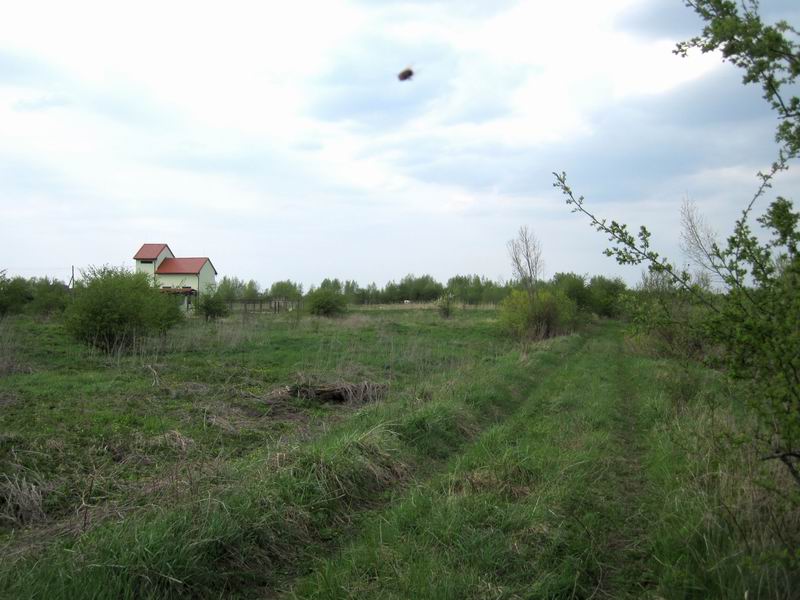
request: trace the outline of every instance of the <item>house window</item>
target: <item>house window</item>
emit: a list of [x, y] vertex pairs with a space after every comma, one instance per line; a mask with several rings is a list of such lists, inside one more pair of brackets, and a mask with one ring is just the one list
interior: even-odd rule
[[152, 264], [153, 262], [153, 260], [141, 260], [140, 262], [143, 264]]

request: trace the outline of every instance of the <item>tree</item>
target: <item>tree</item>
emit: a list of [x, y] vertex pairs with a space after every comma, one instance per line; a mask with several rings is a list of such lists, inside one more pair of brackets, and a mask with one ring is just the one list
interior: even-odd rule
[[260, 285], [255, 280], [251, 279], [246, 283], [242, 289], [242, 299], [252, 301], [258, 300], [260, 296]]
[[358, 299], [361, 288], [355, 280], [346, 280], [343, 285], [343, 293], [348, 303], [356, 303], [357, 299]]
[[594, 228], [607, 235], [613, 245], [604, 252], [622, 264], [646, 264], [650, 273], [665, 278], [706, 315], [703, 323], [709, 337], [722, 346], [729, 373], [751, 387], [750, 403], [762, 426], [755, 434], [770, 449], [765, 458], [780, 460], [800, 486], [800, 277], [800, 217], [789, 200], [778, 196], [756, 221], [772, 238], [762, 243], [750, 228], [755, 204], [766, 195], [776, 174], [788, 168], [788, 161], [800, 155], [800, 97], [792, 94], [800, 69], [800, 47], [796, 41], [800, 33], [784, 21], [769, 25], [762, 23], [755, 0], [744, 0], [741, 4], [728, 0], [694, 0], [686, 2], [707, 22], [701, 35], [678, 45], [675, 52], [683, 56], [693, 47], [705, 52], [720, 49], [724, 59], [745, 70], [744, 84], [760, 83], [766, 100], [780, 117], [775, 139], [779, 146], [778, 158], [767, 173], [758, 173], [759, 184], [724, 244], [718, 243], [696, 214], [684, 209], [684, 242], [695, 254], [694, 259], [720, 279], [725, 293], [715, 299], [694, 283], [689, 271], [681, 270], [650, 246], [650, 232], [644, 226], [634, 235], [625, 224], [598, 218], [586, 208], [584, 196], [576, 196], [568, 184], [565, 173], [555, 173], [555, 184], [573, 210], [586, 216]]
[[297, 301], [302, 297], [303, 293], [301, 284], [297, 284], [289, 280], [274, 282], [270, 288], [269, 294], [270, 298], [291, 301]]
[[508, 241], [507, 246], [512, 265], [513, 276], [531, 297], [535, 296], [538, 283], [544, 273], [544, 263], [541, 245], [533, 232], [529, 230], [527, 226], [521, 226], [516, 238]]
[[242, 298], [245, 287], [245, 283], [237, 277], [232, 277], [224, 276], [217, 287], [216, 292], [226, 302], [232, 302]]

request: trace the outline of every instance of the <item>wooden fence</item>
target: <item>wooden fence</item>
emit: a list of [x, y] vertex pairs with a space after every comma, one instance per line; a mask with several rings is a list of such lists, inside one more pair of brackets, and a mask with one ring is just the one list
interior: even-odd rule
[[227, 301], [227, 305], [231, 313], [271, 313], [290, 312], [302, 309], [302, 301], [293, 301], [281, 299], [258, 299], [254, 300], [242, 299]]

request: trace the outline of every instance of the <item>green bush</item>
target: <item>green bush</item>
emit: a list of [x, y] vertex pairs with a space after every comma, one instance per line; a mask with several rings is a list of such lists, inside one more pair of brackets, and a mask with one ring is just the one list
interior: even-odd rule
[[25, 279], [21, 277], [7, 278], [4, 272], [0, 272], [0, 318], [12, 314], [17, 314], [23, 312], [27, 304], [33, 300], [33, 293], [29, 282]]
[[577, 304], [558, 289], [541, 289], [534, 295], [518, 290], [513, 291], [501, 304], [500, 320], [504, 327], [516, 337], [523, 339], [543, 339], [567, 333], [573, 330], [577, 324], [578, 316]]
[[333, 289], [325, 287], [309, 292], [307, 298], [309, 310], [311, 314], [322, 316], [331, 317], [343, 314], [346, 310], [346, 298], [340, 293], [338, 293]]
[[46, 316], [63, 312], [68, 304], [69, 296], [69, 288], [61, 281], [45, 277], [37, 279], [31, 279], [29, 283], [33, 298], [28, 306], [28, 311], [36, 315], [41, 315]]
[[213, 290], [201, 295], [200, 296], [196, 305], [196, 312], [204, 317], [206, 321], [213, 320], [227, 316], [230, 312], [222, 293], [217, 290]]
[[453, 294], [449, 292], [445, 292], [437, 301], [437, 305], [438, 311], [441, 317], [446, 319], [451, 317], [453, 315], [454, 309], [455, 298]]
[[105, 266], [98, 268], [90, 268], [84, 275], [84, 280], [76, 289], [75, 299], [66, 310], [65, 321], [68, 331], [78, 339], [108, 352], [127, 349], [136, 344], [137, 340], [156, 332], [163, 334], [183, 318], [183, 313], [175, 298], [153, 287], [146, 274], [129, 272], [123, 268]]
[[553, 276], [552, 283], [554, 287], [562, 292], [569, 298], [575, 302], [579, 310], [586, 310], [590, 305], [590, 292], [587, 286], [585, 276], [572, 273], [557, 273]]
[[621, 279], [617, 278], [612, 279], [602, 276], [596, 276], [591, 278], [588, 288], [589, 296], [589, 303], [588, 308], [597, 315], [605, 317], [617, 317], [621, 312], [621, 306], [620, 301], [623, 293], [626, 289], [626, 284]]

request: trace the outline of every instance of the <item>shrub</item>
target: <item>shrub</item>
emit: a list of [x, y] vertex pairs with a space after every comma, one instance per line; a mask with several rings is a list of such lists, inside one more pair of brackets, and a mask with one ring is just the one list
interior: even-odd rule
[[27, 280], [21, 277], [7, 278], [4, 272], [0, 272], [0, 318], [12, 314], [17, 314], [22, 312], [27, 304], [33, 299], [33, 295], [30, 284]]
[[[633, 330], [638, 334], [645, 334], [650, 338], [651, 348], [657, 355], [683, 360], [704, 360], [717, 367], [717, 355], [720, 350], [710, 337], [706, 322], [709, 317], [709, 307], [696, 303], [687, 290], [680, 288], [664, 273], [646, 273], [636, 290], [627, 292], [620, 300], [622, 310], [633, 325]], [[695, 286], [694, 293], [703, 295], [711, 305], [716, 301], [712, 293]]]
[[501, 303], [500, 320], [504, 327], [517, 337], [521, 339], [542, 339], [570, 332], [574, 329], [577, 323], [578, 312], [576, 303], [559, 290], [542, 289], [535, 296], [517, 289]]
[[316, 315], [330, 317], [336, 316], [342, 314], [346, 311], [346, 298], [341, 294], [330, 288], [320, 288], [309, 293], [307, 299], [310, 313]]
[[98, 268], [91, 267], [84, 275], [84, 280], [76, 290], [76, 297], [65, 313], [65, 320], [68, 331], [78, 339], [108, 352], [129, 348], [140, 338], [154, 332], [164, 333], [182, 319], [183, 314], [174, 297], [162, 293], [151, 285], [149, 278], [144, 273], [133, 273], [122, 268], [106, 266]]
[[45, 277], [43, 278], [30, 280], [30, 287], [33, 297], [28, 307], [29, 312], [38, 315], [50, 315], [63, 312], [67, 305], [69, 298], [69, 288], [61, 281]]
[[437, 301], [437, 305], [438, 311], [441, 317], [446, 319], [451, 317], [454, 311], [454, 301], [455, 299], [453, 293], [445, 292]]
[[607, 317], [615, 317], [619, 315], [621, 311], [620, 299], [626, 288], [626, 284], [621, 279], [617, 278], [612, 279], [602, 276], [596, 276], [591, 278], [588, 288], [589, 296], [589, 304], [588, 308], [597, 315]]
[[200, 296], [196, 305], [196, 311], [204, 317], [206, 321], [213, 320], [227, 316], [230, 312], [222, 293], [217, 290], [210, 290]]
[[590, 304], [590, 291], [586, 284], [586, 277], [573, 273], [557, 273], [553, 276], [552, 283], [554, 287], [562, 292], [569, 298], [575, 302], [579, 310], [586, 310]]

